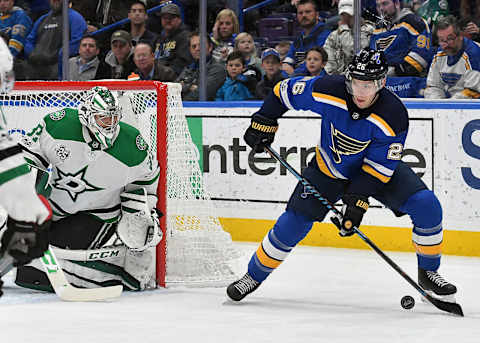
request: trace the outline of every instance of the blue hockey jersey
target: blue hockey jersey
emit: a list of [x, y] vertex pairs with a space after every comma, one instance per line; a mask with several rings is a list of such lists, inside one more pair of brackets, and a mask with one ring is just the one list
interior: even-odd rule
[[291, 45], [289, 50], [286, 56], [283, 61], [283, 63], [287, 63], [293, 66], [295, 70], [294, 71], [296, 74], [308, 72], [305, 65], [304, 61], [306, 56], [306, 52], [313, 47], [317, 46], [322, 47], [331, 31], [327, 29], [325, 23], [319, 22], [312, 30], [307, 36], [304, 31], [299, 35]]
[[433, 56], [433, 51], [431, 45], [431, 33], [427, 24], [424, 20], [407, 9], [403, 9], [396, 20], [388, 28], [382, 27], [377, 28], [372, 34], [370, 42], [370, 48], [378, 50], [384, 50], [388, 65], [395, 66], [404, 63], [408, 64], [418, 72], [418, 75], [402, 75], [398, 73], [396, 76], [420, 76], [426, 73]]
[[[335, 179], [351, 180], [348, 192], [369, 196], [374, 194], [386, 183], [390, 180], [397, 165], [401, 158], [408, 129], [408, 112], [399, 98], [384, 87], [379, 93], [379, 97], [373, 105], [366, 109], [359, 109], [354, 103], [351, 95], [347, 92], [343, 76], [326, 76], [322, 78], [316, 77], [295, 77], [281, 81], [274, 87], [274, 91], [267, 98], [258, 113], [270, 118], [278, 118], [290, 109], [301, 110], [310, 110], [322, 116], [320, 135], [316, 149], [316, 159], [319, 169], [328, 176]], [[361, 119], [354, 120], [352, 116]]]
[[25, 11], [20, 8], [15, 6], [13, 7], [11, 12], [0, 17], [0, 30], [4, 32], [8, 35], [9, 39], [9, 43], [8, 43], [10, 51], [14, 57], [20, 54], [23, 50], [25, 41], [27, 36], [30, 32], [33, 24], [32, 21]]

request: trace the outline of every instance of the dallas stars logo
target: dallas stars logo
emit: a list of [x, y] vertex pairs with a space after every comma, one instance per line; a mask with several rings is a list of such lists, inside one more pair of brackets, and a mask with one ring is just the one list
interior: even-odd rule
[[58, 178], [54, 180], [53, 187], [67, 192], [71, 199], [75, 202], [80, 194], [91, 191], [96, 191], [103, 190], [103, 188], [97, 187], [89, 183], [85, 178], [85, 176], [88, 166], [87, 166], [77, 172], [72, 174], [63, 172], [57, 168], [58, 174]]

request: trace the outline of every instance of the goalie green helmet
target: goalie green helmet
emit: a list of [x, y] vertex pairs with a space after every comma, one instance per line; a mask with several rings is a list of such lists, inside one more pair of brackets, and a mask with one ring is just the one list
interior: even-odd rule
[[118, 135], [120, 129], [119, 125], [122, 115], [122, 110], [116, 93], [112, 92], [107, 88], [102, 86], [95, 86], [85, 93], [78, 108], [80, 122], [87, 127], [101, 144], [104, 149], [110, 148]]

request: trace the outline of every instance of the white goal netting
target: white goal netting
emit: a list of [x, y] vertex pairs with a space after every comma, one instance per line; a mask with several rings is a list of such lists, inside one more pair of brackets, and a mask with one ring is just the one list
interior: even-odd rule
[[[224, 231], [215, 212], [215, 207], [204, 187], [202, 175], [199, 165], [199, 152], [192, 140], [180, 97], [181, 87], [177, 84], [167, 84], [167, 112], [166, 129], [161, 127], [165, 122], [161, 104], [165, 101], [157, 83], [153, 82], [145, 83], [145, 87], [130, 87], [133, 83], [109, 81], [110, 82], [33, 82], [17, 83], [16, 90], [9, 94], [0, 96], [0, 100], [11, 134], [15, 136], [24, 134], [37, 125], [40, 119], [47, 114], [66, 107], [76, 108], [84, 92], [94, 85], [102, 85], [118, 92], [124, 112], [123, 121], [138, 128], [149, 145], [149, 159], [157, 164], [157, 149], [167, 149], [166, 161], [160, 161], [161, 173], [166, 173], [166, 227], [165, 234], [166, 242], [165, 251], [161, 245], [157, 250], [157, 280], [161, 285], [164, 281], [167, 286], [179, 285], [194, 286], [223, 286], [236, 279], [245, 267], [243, 255], [234, 246], [228, 233]], [[162, 139], [163, 132], [167, 132], [167, 140]], [[164, 258], [166, 250], [166, 264]]]

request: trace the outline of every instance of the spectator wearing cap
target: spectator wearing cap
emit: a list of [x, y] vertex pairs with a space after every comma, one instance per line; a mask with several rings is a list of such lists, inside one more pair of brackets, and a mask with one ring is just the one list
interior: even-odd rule
[[[198, 31], [191, 33], [189, 39], [189, 50], [194, 62], [185, 68], [175, 81], [182, 85], [182, 99], [186, 101], [195, 101], [199, 100], [199, 91], [198, 87], [199, 77], [200, 41], [200, 35]], [[214, 59], [211, 54], [213, 48], [213, 44], [209, 37], [204, 37], [207, 43], [206, 70], [206, 99], [209, 101], [214, 101], [217, 90], [222, 86], [226, 78], [226, 73], [225, 66]]]
[[[353, 60], [354, 52], [354, 40], [353, 33], [354, 17], [353, 0], [340, 0], [338, 4], [338, 12], [340, 16], [340, 20], [338, 28], [329, 35], [325, 43], [324, 48], [328, 55], [328, 60], [324, 69], [329, 74], [344, 74], [349, 63]], [[369, 46], [371, 36], [375, 28], [374, 24], [361, 18], [362, 19], [360, 41], [361, 48], [365, 48]]]
[[186, 66], [190, 65], [193, 61], [191, 54], [189, 52], [189, 33], [185, 26], [183, 25], [180, 12], [180, 8], [176, 4], [172, 3], [162, 7], [160, 14], [163, 30], [154, 45], [155, 49], [155, 58], [157, 59], [163, 64], [173, 69], [178, 76]]
[[129, 74], [128, 80], [134, 80], [136, 75], [141, 80], [154, 80], [166, 82], [172, 82], [175, 80], [176, 76], [175, 72], [170, 68], [162, 64], [157, 60], [155, 60], [154, 56], [153, 47], [146, 42], [138, 42], [134, 49], [134, 60], [136, 67], [135, 74], [132, 78]]
[[[83, 81], [105, 79], [109, 78], [109, 69], [105, 62], [100, 60], [98, 56], [100, 52], [96, 38], [93, 36], [85, 36], [80, 40], [79, 52], [79, 56], [73, 57], [69, 59], [69, 80], [76, 81]], [[62, 75], [60, 75], [58, 79], [62, 80]]]
[[286, 73], [281, 70], [281, 60], [280, 55], [278, 51], [274, 49], [267, 49], [262, 53], [261, 58], [261, 66], [264, 72], [264, 75], [261, 81], [257, 84], [255, 92], [256, 98], [263, 100], [272, 90], [277, 83], [287, 77]]
[[111, 50], [107, 54], [105, 58], [106, 64], [110, 66], [110, 79], [126, 79], [136, 68], [133, 58], [133, 49], [131, 36], [127, 31], [119, 30], [113, 33], [110, 40]]
[[128, 18], [130, 21], [130, 34], [132, 38], [132, 43], [134, 46], [139, 42], [146, 42], [152, 45], [157, 38], [157, 36], [146, 28], [146, 23], [148, 16], [146, 11], [146, 7], [144, 2], [140, 1], [134, 1], [131, 5], [128, 14]]

